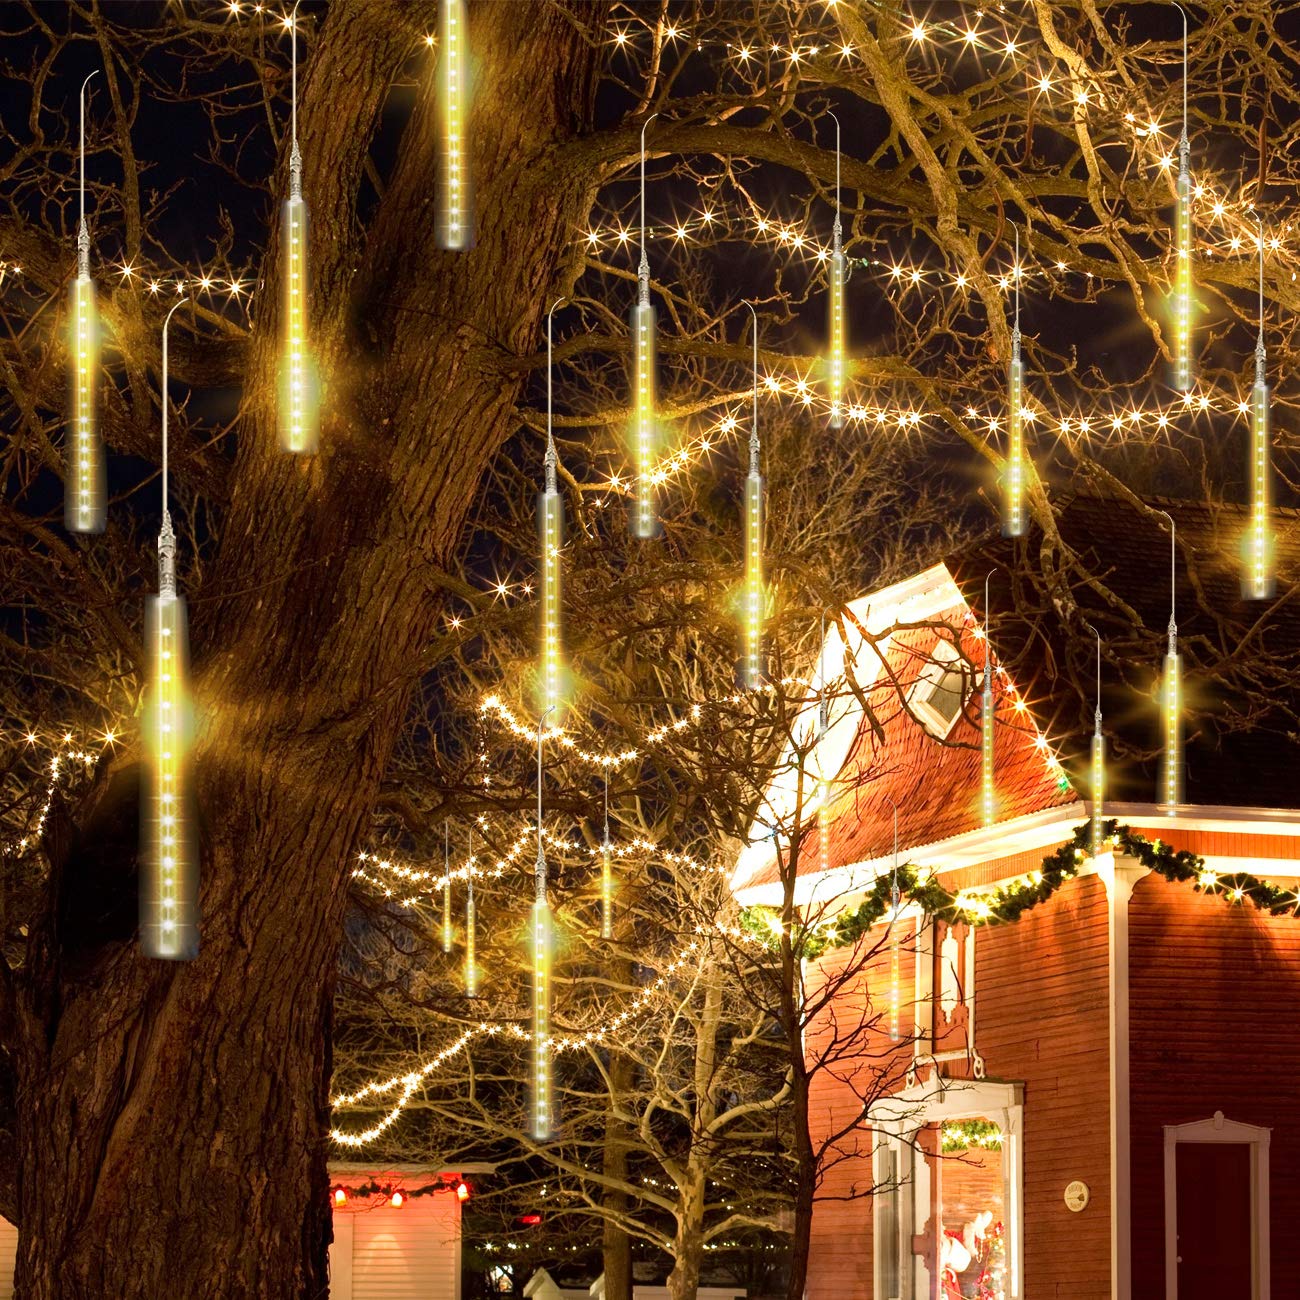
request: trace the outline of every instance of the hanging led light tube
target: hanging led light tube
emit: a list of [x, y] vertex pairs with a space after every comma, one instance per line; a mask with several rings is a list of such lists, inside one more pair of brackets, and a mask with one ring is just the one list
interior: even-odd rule
[[168, 506], [168, 328], [172, 314], [189, 299], [183, 299], [170, 309], [163, 324], [161, 397], [162, 415], [162, 525], [158, 539], [159, 593], [147, 602], [146, 629], [150, 676], [145, 735], [149, 759], [142, 820], [142, 885], [139, 901], [140, 943], [145, 956], [166, 960], [190, 960], [198, 954], [198, 867], [193, 843], [188, 782], [189, 708], [187, 673], [188, 624], [184, 599], [176, 591], [176, 542]]
[[829, 272], [829, 337], [828, 394], [830, 405], [830, 427], [837, 430], [843, 426], [846, 332], [845, 309], [845, 260], [842, 248], [842, 229], [840, 207], [840, 125], [837, 117], [828, 111], [836, 127], [836, 207], [832, 230], [832, 247]]
[[540, 653], [541, 707], [548, 712], [561, 709], [564, 685], [561, 608], [562, 587], [561, 550], [563, 543], [563, 506], [557, 487], [557, 456], [552, 429], [552, 319], [554, 310], [565, 300], [559, 299], [551, 307], [547, 317], [547, 443], [544, 461], [544, 484], [538, 507], [541, 574]]
[[550, 1021], [552, 925], [547, 895], [547, 866], [544, 853], [542, 815], [542, 750], [543, 728], [548, 711], [539, 718], [537, 734], [537, 853], [535, 873], [535, 894], [531, 922], [533, 982], [532, 1011], [532, 1063], [529, 1108], [529, 1128], [534, 1141], [547, 1141], [552, 1137], [554, 1119], [552, 1090]]
[[612, 852], [609, 824], [609, 773], [606, 767], [604, 777], [604, 830], [600, 857], [601, 939], [609, 942], [613, 937], [613, 896], [614, 890]]
[[898, 818], [898, 806], [891, 796], [885, 795], [893, 807], [893, 870], [890, 894], [891, 919], [890, 924], [888, 1031], [890, 1041], [896, 1042], [900, 1039], [901, 1001], [901, 939], [897, 929], [901, 908], [901, 894], [898, 881], [899, 861]]
[[765, 606], [762, 545], [763, 515], [763, 485], [759, 470], [758, 403], [758, 323], [756, 311], [751, 303], [746, 302], [753, 316], [752, 409], [749, 445], [749, 469], [745, 484], [743, 509], [744, 579], [741, 616], [742, 638], [740, 679], [743, 689], [753, 690], [762, 686], [764, 675], [763, 652], [763, 630]]
[[656, 537], [661, 531], [656, 512], [655, 465], [657, 446], [656, 415], [656, 314], [649, 297], [649, 269], [645, 240], [645, 129], [658, 114], [652, 114], [643, 124], [641, 131], [640, 174], [640, 257], [638, 267], [638, 298], [631, 314], [634, 392], [633, 427], [633, 455], [635, 479], [631, 512], [631, 529], [634, 536], [644, 539]]
[[471, 828], [469, 839], [469, 852], [466, 870], [467, 886], [466, 909], [466, 932], [464, 973], [465, 985], [465, 996], [472, 999], [478, 995], [478, 973], [476, 961], [476, 913], [474, 893], [475, 860], [473, 850], [473, 832]]
[[1015, 262], [1013, 269], [1015, 304], [1011, 357], [1008, 370], [1008, 435], [1003, 532], [1009, 538], [1023, 535], [1025, 523], [1024, 496], [1025, 459], [1023, 417], [1023, 367], [1021, 355], [1019, 231], [1017, 226]]
[[993, 668], [992, 664], [989, 605], [989, 583], [994, 569], [986, 577], [984, 614], [985, 612], [984, 664], [981, 717], [981, 808], [984, 825], [991, 826], [996, 820], [996, 794], [994, 757], [995, 721], [995, 707], [993, 689]]
[[308, 216], [302, 193], [302, 159], [296, 131], [297, 57], [297, 5], [285, 21], [291, 30], [292, 54], [290, 194], [284, 206], [282, 225], [284, 292], [280, 373], [279, 425], [282, 449], [293, 454], [312, 454], [318, 449], [318, 396], [315, 372], [308, 346]]
[[1094, 720], [1094, 731], [1091, 742], [1091, 770], [1090, 791], [1092, 804], [1091, 821], [1091, 854], [1096, 858], [1104, 849], [1105, 743], [1102, 727], [1101, 692], [1101, 643], [1099, 633], [1089, 624], [1084, 624], [1093, 630], [1097, 640], [1096, 657], [1096, 686]]
[[1268, 599], [1275, 591], [1274, 548], [1271, 525], [1271, 455], [1269, 421], [1269, 393], [1266, 380], [1267, 358], [1264, 334], [1264, 235], [1261, 221], [1259, 240], [1259, 330], [1255, 353], [1255, 375], [1251, 403], [1251, 424], [1248, 478], [1250, 485], [1250, 499], [1245, 561], [1242, 578], [1242, 594], [1245, 599]]
[[437, 226], [437, 245], [444, 250], [464, 251], [473, 245], [473, 223], [470, 179], [465, 143], [468, 80], [467, 59], [467, 14], [464, 0], [442, 0], [440, 12], [441, 57], [440, 66], [440, 88], [442, 136], [440, 202]]
[[832, 790], [826, 755], [827, 751], [825, 740], [829, 727], [829, 703], [828, 699], [825, 661], [826, 629], [825, 611], [823, 610], [821, 624], [821, 636], [819, 655], [818, 728], [816, 742], [818, 777], [817, 799], [818, 803], [818, 849], [819, 869], [823, 874], [830, 868], [830, 809]]
[[1188, 24], [1186, 12], [1173, 0], [1183, 19], [1182, 79], [1183, 108], [1181, 133], [1178, 146], [1179, 167], [1176, 181], [1174, 319], [1174, 384], [1178, 392], [1188, 393], [1193, 385], [1191, 336], [1192, 332], [1192, 287], [1191, 264], [1192, 252], [1190, 158], [1187, 103], [1188, 79]]
[[1176, 524], [1167, 512], [1157, 511], [1169, 521], [1171, 533], [1170, 569], [1171, 585], [1167, 651], [1164, 661], [1161, 689], [1163, 752], [1159, 804], [1167, 814], [1174, 815], [1182, 801], [1183, 786], [1181, 658], [1178, 651], [1176, 615]]
[[444, 955], [452, 953], [454, 936], [453, 932], [451, 886], [451, 875], [449, 845], [449, 825], [444, 821], [444, 871], [442, 891], [442, 913], [441, 936], [442, 951]]
[[84, 79], [80, 94], [79, 169], [79, 195], [80, 213], [77, 237], [78, 271], [71, 290], [70, 314], [71, 392], [71, 423], [66, 442], [64, 521], [69, 532], [88, 534], [102, 532], [106, 522], [106, 468], [104, 448], [97, 425], [96, 392], [99, 365], [98, 324], [95, 289], [89, 270], [90, 243], [85, 210], [85, 118], [86, 86], [97, 70]]

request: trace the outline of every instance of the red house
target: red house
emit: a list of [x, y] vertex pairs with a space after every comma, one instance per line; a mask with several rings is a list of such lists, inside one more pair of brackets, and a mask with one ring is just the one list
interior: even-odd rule
[[[1300, 1037], [1293, 1031], [1300, 992], [1300, 744], [1300, 600], [1243, 603], [1235, 564], [1241, 512], [1165, 501], [1143, 506], [1079, 496], [1062, 508], [1059, 540], [995, 541], [855, 602], [847, 647], [836, 634], [822, 651], [824, 680], [842, 678], [846, 659], [863, 693], [834, 718], [816, 757], [822, 773], [834, 773], [823, 852], [800, 855], [797, 902], [849, 915], [893, 868], [895, 804], [901, 857], [965, 905], [964, 920], [945, 918], [908, 900], [877, 923], [885, 945], [806, 1034], [806, 1059], [816, 1065], [813, 1125], [823, 1135], [851, 1125], [818, 1186], [808, 1300], [1101, 1300], [1259, 1300], [1300, 1294]], [[1060, 888], [1013, 920], [982, 922], [1003, 901], [1046, 891], [1035, 872], [1091, 818], [1096, 642], [1088, 623], [1102, 633], [1102, 728], [1109, 754], [1104, 812], [1141, 836], [1096, 854], [1069, 849]], [[1160, 756], [1166, 727], [1156, 690], [1170, 601], [1169, 529], [1154, 510], [1167, 509], [1177, 522], [1177, 620], [1184, 665], [1184, 784], [1177, 805], [1162, 803]], [[757, 836], [737, 865], [732, 889], [744, 904], [777, 903], [782, 889], [768, 839]], [[984, 808], [980, 722], [985, 646], [994, 649], [993, 820]], [[880, 1011], [854, 1052], [827, 1063], [839, 1005]], [[1293, 514], [1278, 516], [1281, 593], [1297, 581], [1300, 529]], [[1150, 866], [1133, 846], [1154, 843], [1199, 855], [1190, 880]], [[808, 976], [832, 974], [848, 950], [835, 949]]]

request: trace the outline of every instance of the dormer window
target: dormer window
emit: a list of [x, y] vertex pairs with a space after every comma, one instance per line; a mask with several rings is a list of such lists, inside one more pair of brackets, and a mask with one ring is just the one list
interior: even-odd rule
[[931, 653], [931, 662], [926, 665], [911, 693], [911, 709], [931, 733], [941, 739], [946, 737], [961, 712], [972, 686], [970, 669], [960, 658], [956, 649], [949, 641], [941, 640]]

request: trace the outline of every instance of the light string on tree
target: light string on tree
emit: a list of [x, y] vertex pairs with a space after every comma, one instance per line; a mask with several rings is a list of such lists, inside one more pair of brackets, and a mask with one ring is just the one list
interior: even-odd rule
[[98, 70], [84, 80], [80, 91], [79, 164], [79, 218], [77, 236], [77, 274], [72, 286], [70, 318], [71, 326], [70, 350], [72, 358], [71, 391], [72, 420], [66, 443], [64, 503], [64, 526], [73, 533], [102, 533], [106, 523], [106, 466], [103, 442], [98, 427], [96, 407], [99, 353], [99, 331], [95, 290], [89, 267], [90, 241], [85, 209], [85, 123], [86, 87]]
[[1105, 742], [1102, 727], [1101, 688], [1101, 640], [1099, 632], [1090, 624], [1085, 622], [1096, 638], [1096, 686], [1094, 720], [1094, 730], [1091, 742], [1090, 764], [1091, 768], [1090, 791], [1092, 804], [1091, 827], [1091, 853], [1096, 858], [1104, 849], [1103, 827], [1105, 791]]
[[476, 958], [476, 914], [474, 894], [474, 853], [473, 829], [471, 825], [468, 841], [468, 858], [466, 908], [466, 934], [464, 966], [465, 992], [466, 997], [472, 999], [478, 995], [478, 974]]
[[1169, 521], [1171, 537], [1170, 548], [1170, 615], [1167, 632], [1167, 647], [1161, 685], [1161, 706], [1163, 745], [1162, 769], [1158, 802], [1168, 816], [1175, 814], [1182, 801], [1183, 764], [1182, 756], [1181, 675], [1181, 659], [1178, 651], [1176, 613], [1176, 523], [1166, 511], [1156, 511]]
[[469, 171], [465, 145], [467, 74], [466, 44], [467, 38], [467, 11], [463, 0], [442, 0], [440, 11], [441, 39], [441, 56], [439, 68], [442, 148], [441, 152], [440, 201], [436, 233], [438, 248], [451, 251], [462, 251], [472, 247], [474, 235]]
[[1250, 486], [1249, 519], [1246, 542], [1246, 563], [1242, 579], [1242, 594], [1245, 599], [1266, 599], [1274, 595], [1275, 583], [1271, 521], [1271, 458], [1269, 422], [1270, 406], [1266, 374], [1267, 356], [1265, 343], [1264, 256], [1265, 242], [1261, 220], [1259, 235], [1259, 267], [1258, 278], [1259, 326], [1255, 354], [1255, 374], [1252, 392], [1248, 476]]
[[760, 449], [758, 429], [758, 318], [752, 303], [746, 302], [753, 318], [753, 381], [751, 426], [749, 440], [749, 467], [744, 490], [743, 522], [744, 580], [742, 599], [742, 651], [739, 678], [744, 690], [755, 690], [764, 682], [763, 632], [765, 605], [762, 544], [763, 520], [763, 487], [760, 469]]
[[1192, 256], [1190, 154], [1188, 131], [1188, 21], [1186, 11], [1174, 0], [1170, 0], [1182, 15], [1183, 27], [1182, 68], [1182, 126], [1178, 146], [1178, 171], [1176, 185], [1174, 327], [1175, 388], [1180, 392], [1189, 393], [1193, 385], [1192, 362], [1192, 299], [1191, 260]]
[[542, 825], [542, 748], [544, 713], [538, 722], [536, 746], [537, 762], [537, 850], [535, 874], [535, 898], [532, 917], [533, 1013], [531, 1090], [529, 1109], [531, 1136], [537, 1141], [548, 1141], [553, 1133], [553, 1103], [551, 1085], [550, 1005], [551, 997], [550, 969], [552, 944], [552, 928], [547, 893], [547, 872]]
[[150, 680], [144, 737], [150, 759], [143, 817], [142, 880], [139, 904], [140, 943], [145, 956], [170, 960], [190, 960], [197, 955], [199, 941], [197, 907], [198, 869], [194, 854], [187, 773], [189, 734], [187, 675], [187, 620], [185, 602], [176, 590], [176, 541], [168, 506], [168, 331], [171, 317], [187, 298], [170, 308], [162, 327], [162, 457], [161, 468], [162, 524], [158, 540], [159, 593], [148, 601], [146, 617]]
[[836, 127], [836, 183], [835, 212], [832, 229], [832, 247], [829, 262], [829, 354], [828, 396], [830, 405], [829, 423], [831, 428], [838, 429], [844, 425], [843, 413], [846, 339], [845, 300], [845, 260], [842, 247], [842, 228], [840, 206], [840, 148], [841, 130], [839, 121], [835, 114], [828, 111]]
[[297, 5], [284, 21], [291, 34], [291, 145], [289, 161], [289, 196], [284, 206], [282, 223], [284, 291], [279, 416], [281, 446], [285, 451], [297, 454], [315, 453], [319, 442], [316, 382], [308, 345], [308, 213], [302, 194], [302, 159], [297, 136]]
[[997, 819], [995, 771], [995, 714], [990, 626], [989, 583], [997, 568], [986, 574], [984, 610], [985, 615], [984, 660], [981, 717], [981, 809], [984, 825], [991, 826]]
[[452, 895], [449, 838], [449, 825], [444, 820], [444, 867], [442, 879], [442, 913], [441, 936], [442, 951], [444, 955], [451, 954], [453, 947]]
[[1023, 367], [1021, 353], [1019, 226], [1015, 230], [1014, 299], [1014, 319], [1007, 385], [1008, 390], [1007, 405], [1008, 435], [1003, 530], [1005, 536], [1018, 537], [1023, 534], [1025, 525], [1024, 494], [1025, 461], [1023, 391]]
[[656, 314], [649, 297], [649, 265], [646, 250], [645, 200], [645, 130], [658, 114], [651, 114], [642, 125], [640, 136], [640, 256], [638, 266], [638, 297], [631, 314], [634, 394], [633, 425], [633, 458], [635, 479], [630, 528], [634, 536], [645, 539], [657, 536], [660, 530], [655, 507], [655, 456], [657, 448], [656, 418]]
[[614, 891], [612, 846], [610, 837], [609, 816], [609, 771], [607, 767], [604, 772], [604, 818], [603, 835], [600, 851], [601, 938], [606, 941], [613, 940], [613, 895]]
[[557, 712], [561, 707], [563, 692], [563, 662], [561, 609], [562, 595], [561, 550], [563, 543], [563, 506], [557, 487], [557, 455], [553, 435], [552, 319], [554, 311], [565, 299], [554, 302], [547, 314], [547, 362], [546, 381], [547, 403], [543, 489], [538, 498], [539, 537], [541, 568], [541, 607], [540, 611], [541, 673], [540, 705], [546, 713]]

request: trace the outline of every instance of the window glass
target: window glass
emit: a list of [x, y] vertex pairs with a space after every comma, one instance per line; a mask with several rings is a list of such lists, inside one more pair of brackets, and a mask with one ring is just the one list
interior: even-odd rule
[[979, 1118], [957, 1120], [940, 1126], [942, 1156], [938, 1163], [940, 1238], [938, 1245], [941, 1300], [1008, 1300], [1006, 1221], [1006, 1174], [1002, 1132], [995, 1122]]
[[933, 686], [926, 702], [946, 723], [951, 722], [961, 710], [965, 694], [965, 676], [958, 666], [949, 666], [944, 669]]

